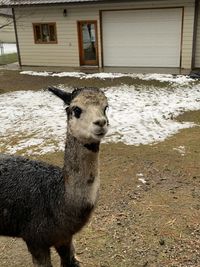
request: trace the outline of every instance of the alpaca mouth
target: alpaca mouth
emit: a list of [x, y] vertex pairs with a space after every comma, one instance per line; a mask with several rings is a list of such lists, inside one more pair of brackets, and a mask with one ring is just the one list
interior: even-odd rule
[[96, 132], [93, 134], [99, 138], [103, 138], [105, 135], [107, 131], [103, 130], [104, 131]]
[[103, 132], [101, 133], [96, 134], [97, 136], [102, 137], [106, 134]]

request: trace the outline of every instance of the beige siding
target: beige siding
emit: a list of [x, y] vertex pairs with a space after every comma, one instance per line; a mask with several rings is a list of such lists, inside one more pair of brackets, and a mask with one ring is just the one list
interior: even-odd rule
[[[164, 0], [162, 1], [143, 1], [135, 3], [111, 4], [94, 5], [77, 7], [67, 7], [69, 6], [30, 8], [25, 8], [17, 9], [16, 12], [18, 31], [18, 35], [20, 46], [22, 65], [32, 65], [55, 66], [66, 66], [79, 67], [79, 52], [78, 45], [77, 22], [79, 20], [98, 20], [99, 59], [101, 64], [101, 53], [100, 30], [100, 10], [118, 9], [143, 8], [181, 7], [184, 7], [183, 37], [182, 40], [182, 68], [191, 68], [193, 34], [194, 16], [194, 0]], [[58, 44], [34, 44], [34, 41], [32, 25], [35, 22], [56, 22], [57, 28]], [[68, 13], [67, 17], [63, 17], [62, 13], [64, 8], [67, 8]]]
[[[15, 36], [13, 23], [12, 23], [7, 26], [6, 26], [1, 29], [0, 30], [0, 42], [9, 43], [14, 43], [15, 41]], [[5, 25], [8, 23], [12, 22], [13, 21], [12, 18], [9, 18], [4, 16], [0, 16], [0, 26]]]
[[[91, 10], [87, 8], [81, 9], [83, 10], [72, 8], [68, 10], [68, 16], [63, 18], [63, 7], [55, 7], [53, 8], [41, 8], [39, 9], [35, 8], [28, 12], [26, 11], [27, 16], [24, 15], [23, 19], [18, 20], [17, 24], [18, 26], [18, 35], [20, 46], [20, 50], [22, 65], [33, 65], [56, 66], [79, 66], [79, 52], [78, 45], [77, 22], [79, 20], [92, 19], [96, 20], [98, 17], [98, 11]], [[32, 24], [35, 22], [56, 22], [58, 44], [35, 44], [34, 40]], [[23, 8], [21, 14], [25, 14]], [[17, 16], [20, 16], [19, 12]]]
[[195, 66], [196, 68], [200, 68], [200, 2], [199, 4], [198, 13], [197, 28], [196, 44], [195, 59]]

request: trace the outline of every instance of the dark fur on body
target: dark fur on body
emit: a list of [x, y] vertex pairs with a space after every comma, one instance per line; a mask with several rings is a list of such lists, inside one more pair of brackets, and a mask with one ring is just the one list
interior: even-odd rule
[[[35, 267], [52, 267], [50, 256], [50, 247], [54, 246], [60, 256], [62, 267], [78, 267], [80, 266], [74, 255], [74, 249], [72, 241], [73, 235], [79, 231], [85, 224], [88, 220], [95, 205], [99, 187], [98, 164], [98, 155], [100, 140], [98, 138], [99, 130], [105, 130], [105, 120], [104, 125], [99, 126], [101, 121], [91, 121], [94, 132], [97, 131], [97, 140], [85, 143], [73, 136], [69, 125], [68, 125], [64, 165], [62, 169], [58, 167], [38, 161], [32, 160], [17, 156], [12, 156], [0, 154], [0, 235], [16, 237], [21, 237], [25, 241], [32, 256]], [[105, 96], [101, 91], [97, 90], [88, 89], [83, 92], [84, 89], [77, 89], [71, 94], [52, 87], [49, 90], [59, 97], [70, 107], [71, 101], [73, 105], [82, 104], [99, 106], [99, 114], [103, 114], [98, 119], [106, 118], [104, 111], [107, 102]], [[70, 124], [70, 120], [76, 120], [76, 126], [79, 118], [74, 118], [72, 114], [68, 115], [68, 124]]]
[[[62, 169], [58, 167], [41, 162], [27, 159], [20, 157], [16, 157], [0, 154], [0, 235], [21, 237], [28, 243], [36, 242], [38, 246], [49, 247], [54, 245], [62, 239], [66, 239], [82, 228], [82, 227], [88, 219], [89, 211], [91, 211], [93, 207], [83, 201], [81, 206], [76, 207], [76, 202], [72, 201], [65, 196], [65, 181]], [[64, 231], [60, 231], [62, 227]]]

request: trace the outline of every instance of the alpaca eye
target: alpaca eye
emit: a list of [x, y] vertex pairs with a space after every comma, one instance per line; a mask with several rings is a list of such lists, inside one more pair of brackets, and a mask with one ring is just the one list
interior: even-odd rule
[[74, 115], [76, 118], [80, 118], [81, 112], [82, 114], [82, 109], [78, 107], [75, 107], [73, 110]]

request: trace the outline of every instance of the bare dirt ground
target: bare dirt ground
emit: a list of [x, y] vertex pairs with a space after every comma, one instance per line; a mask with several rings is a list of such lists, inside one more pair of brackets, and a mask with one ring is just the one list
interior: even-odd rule
[[[200, 267], [200, 261], [200, 144], [200, 126], [185, 130], [161, 143], [143, 146], [128, 146], [120, 143], [116, 144], [102, 145], [100, 157], [101, 161], [101, 190], [98, 205], [89, 224], [75, 237], [76, 250], [83, 267]], [[37, 77], [21, 75], [16, 71], [0, 71], [0, 93], [18, 90], [35, 90], [47, 87], [49, 85], [64, 84], [68, 86], [93, 86], [104, 87], [124, 83], [131, 84], [131, 79], [119, 79], [102, 81], [96, 80], [82, 80], [74, 78]], [[32, 266], [30, 257], [23, 242], [17, 239], [0, 237], [0, 267], [19, 267]], [[62, 166], [63, 160], [63, 152], [38, 157], [38, 159]], [[200, 124], [200, 111], [186, 113], [177, 119], [183, 121], [192, 121]], [[59, 266], [59, 259], [53, 250], [52, 257], [54, 267]], [[186, 151], [184, 155], [174, 148], [184, 146]], [[143, 184], [139, 179], [141, 172], [147, 182]]]

